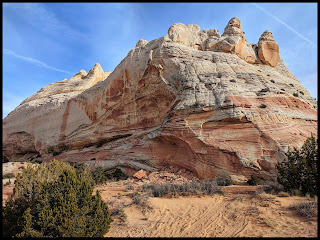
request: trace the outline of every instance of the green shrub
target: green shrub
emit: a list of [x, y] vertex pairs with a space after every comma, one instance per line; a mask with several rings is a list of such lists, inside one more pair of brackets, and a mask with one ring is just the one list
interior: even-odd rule
[[92, 169], [93, 180], [94, 180], [96, 184], [100, 184], [105, 183], [108, 179], [107, 174], [106, 176], [105, 171], [103, 167], [99, 166], [97, 167], [93, 170]]
[[92, 196], [93, 188], [93, 182], [90, 171], [85, 167], [77, 170], [69, 164], [61, 162], [55, 160], [48, 166], [44, 164], [32, 166], [29, 165], [20, 173], [17, 176], [13, 193], [9, 198], [3, 211], [3, 237], [10, 237], [101, 237], [108, 231], [111, 219], [109, 216], [108, 206], [101, 199], [99, 192]]
[[258, 179], [255, 175], [251, 175], [251, 178], [246, 182], [250, 185], [258, 185], [259, 184], [259, 180]]
[[258, 107], [262, 108], [266, 108], [268, 106], [264, 104], [262, 104]]
[[59, 155], [63, 152], [61, 151], [53, 151], [52, 155], [55, 156]]
[[298, 93], [293, 93], [293, 95], [294, 97], [298, 97]]
[[295, 189], [299, 190], [303, 196], [308, 193], [312, 196], [317, 195], [318, 185], [318, 173], [317, 169], [318, 159], [318, 150], [317, 141], [311, 134], [311, 137], [307, 138], [300, 150], [295, 148], [291, 152], [290, 148], [286, 154], [287, 158], [283, 162], [279, 162], [276, 166], [277, 174], [277, 181], [283, 186], [285, 191], [291, 192]]

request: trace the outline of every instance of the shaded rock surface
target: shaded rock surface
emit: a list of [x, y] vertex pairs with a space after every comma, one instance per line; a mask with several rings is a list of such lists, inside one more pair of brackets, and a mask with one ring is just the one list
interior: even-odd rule
[[140, 39], [136, 45], [111, 73], [105, 73], [98, 63], [87, 73], [83, 70], [71, 78], [48, 85], [22, 103], [3, 120], [3, 155], [13, 160], [29, 157], [35, 158], [40, 161], [48, 161], [54, 158], [72, 162], [86, 162], [91, 165], [113, 169], [119, 166], [124, 173], [131, 175], [140, 170], [156, 171], [167, 164], [190, 170], [201, 178], [213, 178], [223, 171], [240, 178], [253, 174], [265, 179], [272, 178], [275, 164], [282, 159], [289, 146], [299, 147], [311, 133], [317, 136], [317, 103], [286, 66], [279, 56], [279, 50], [270, 32], [264, 32], [259, 40], [258, 44], [248, 44], [241, 27], [239, 18], [231, 18], [222, 35], [216, 29], [202, 30], [196, 25], [173, 24], [166, 35], [150, 42]]

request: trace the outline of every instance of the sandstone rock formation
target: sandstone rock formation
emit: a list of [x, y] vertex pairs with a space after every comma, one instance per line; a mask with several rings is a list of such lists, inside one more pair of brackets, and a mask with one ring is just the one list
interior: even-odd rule
[[24, 157], [36, 157], [40, 161], [48, 161], [54, 158], [72, 162], [85, 162], [95, 166], [102, 165], [108, 168], [121, 168], [125, 173], [132, 174], [141, 169], [154, 171], [167, 164], [190, 170], [202, 178], [213, 178], [224, 171], [236, 178], [245, 178], [253, 174], [265, 179], [271, 178], [275, 172], [274, 165], [283, 158], [288, 146], [300, 146], [311, 133], [317, 136], [317, 103], [290, 71], [279, 56], [279, 50], [270, 32], [263, 33], [258, 44], [248, 44], [241, 28], [241, 22], [237, 17], [229, 21], [222, 36], [216, 29], [202, 30], [196, 25], [173, 24], [169, 29], [167, 35], [149, 42], [141, 39], [110, 75], [104, 73], [98, 63], [87, 75], [84, 70], [71, 78], [46, 86], [36, 94], [27, 99], [3, 120], [3, 155], [12, 160]]
[[263, 63], [268, 64], [274, 67], [275, 66], [277, 65], [280, 59], [279, 52], [279, 47], [275, 41], [274, 41], [272, 33], [270, 31], [266, 30], [261, 36], [258, 43], [258, 54], [259, 58]]

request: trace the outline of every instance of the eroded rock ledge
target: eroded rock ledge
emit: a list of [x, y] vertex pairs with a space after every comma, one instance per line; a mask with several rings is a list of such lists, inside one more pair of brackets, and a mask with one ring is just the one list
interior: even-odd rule
[[265, 179], [273, 178], [275, 164], [283, 158], [288, 146], [301, 146], [305, 139], [312, 134], [317, 135], [317, 103], [290, 71], [280, 57], [279, 48], [274, 40], [271, 32], [265, 31], [259, 39], [258, 44], [248, 44], [241, 27], [239, 18], [232, 18], [228, 23], [222, 35], [216, 29], [202, 30], [196, 24], [186, 25], [179, 23], [173, 24], [169, 29], [167, 35], [149, 42], [141, 39], [116, 68], [112, 73], [103, 71], [100, 65], [96, 64], [87, 74], [83, 69], [71, 78], [48, 85], [22, 103], [3, 120], [3, 155], [11, 160], [31, 158], [35, 158], [40, 161], [48, 161], [54, 158], [72, 162], [86, 162], [95, 166], [102, 165], [108, 168], [120, 168], [129, 175], [141, 169], [154, 171], [167, 164], [190, 170], [201, 178], [214, 178], [216, 174], [223, 172], [242, 178], [253, 174]]

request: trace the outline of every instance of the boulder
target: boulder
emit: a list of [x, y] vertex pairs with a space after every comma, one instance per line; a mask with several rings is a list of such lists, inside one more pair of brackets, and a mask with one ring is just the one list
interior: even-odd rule
[[148, 178], [147, 173], [147, 171], [146, 171], [142, 169], [140, 170], [133, 175], [133, 178], [140, 180]]

